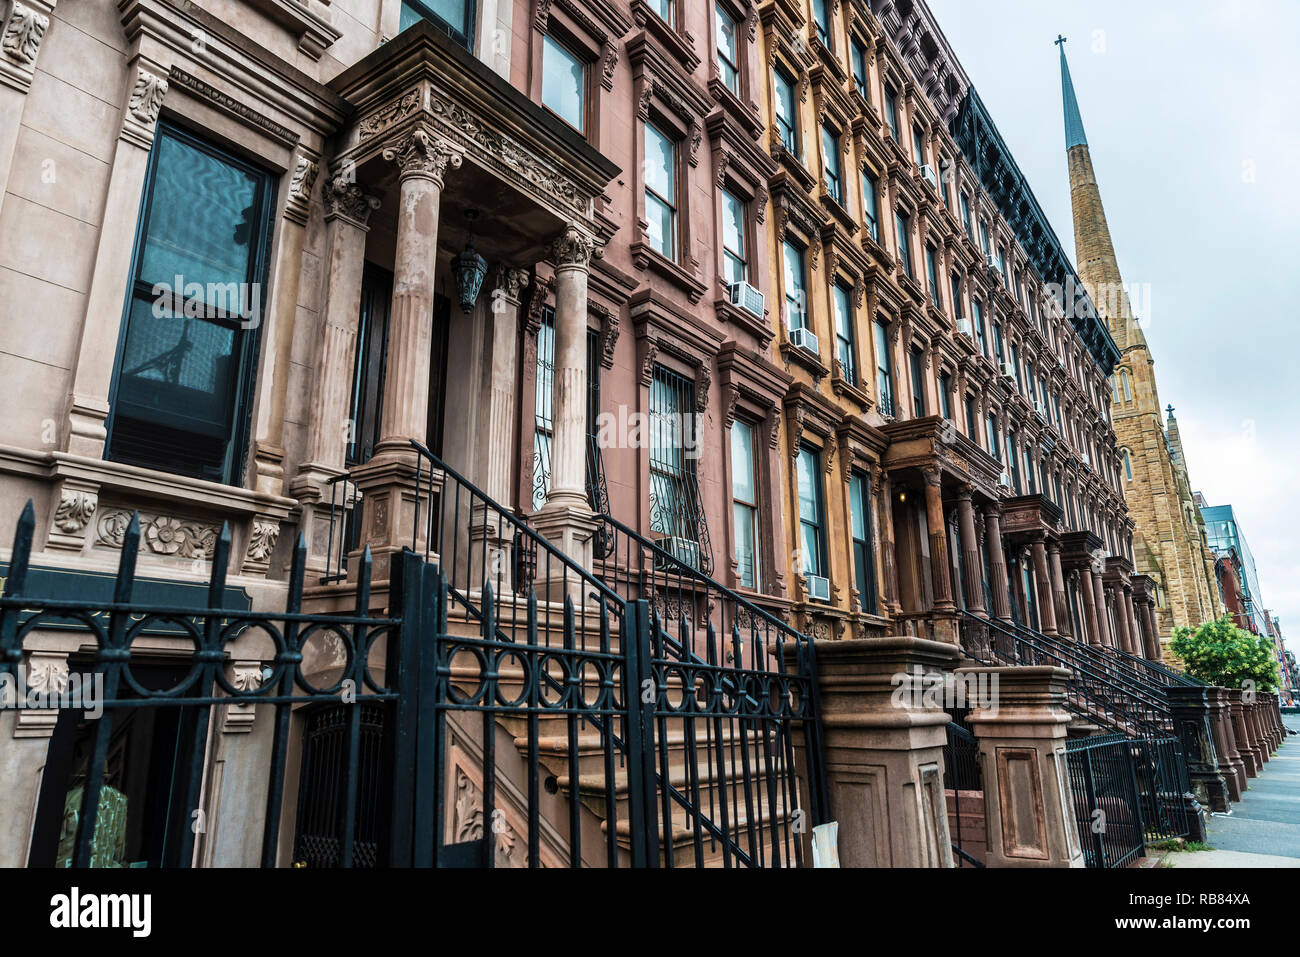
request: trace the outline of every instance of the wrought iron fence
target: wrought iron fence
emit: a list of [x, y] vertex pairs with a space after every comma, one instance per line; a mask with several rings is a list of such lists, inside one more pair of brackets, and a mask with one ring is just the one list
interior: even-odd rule
[[952, 828], [953, 851], [958, 867], [984, 868], [985, 864], [977, 855], [983, 853], [987, 839], [986, 832], [972, 831], [963, 814], [963, 806], [978, 806], [983, 816], [983, 785], [977, 740], [971, 732], [955, 720], [947, 724], [947, 741], [944, 751], [944, 791], [951, 794], [952, 810], [950, 817], [954, 824]]
[[1142, 808], [1133, 753], [1134, 743], [1122, 733], [1067, 741], [1066, 747], [1067, 762], [1074, 812], [1086, 866], [1090, 868], [1117, 868], [1127, 866], [1143, 853], [1145, 842]]

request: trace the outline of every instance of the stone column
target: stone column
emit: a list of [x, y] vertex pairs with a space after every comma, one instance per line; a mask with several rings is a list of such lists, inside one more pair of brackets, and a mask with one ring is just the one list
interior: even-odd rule
[[891, 617], [896, 617], [902, 612], [899, 597], [898, 568], [894, 526], [892, 493], [893, 485], [888, 473], [882, 469], [879, 496], [881, 522], [880, 526], [882, 538], [881, 545], [885, 592], [888, 612]]
[[989, 503], [985, 508], [986, 535], [989, 546], [990, 564], [990, 583], [993, 599], [993, 614], [1002, 621], [1009, 622], [1013, 620], [1010, 606], [1008, 577], [1000, 525], [1001, 512], [997, 503]]
[[1229, 808], [1229, 789], [1218, 764], [1211, 727], [1211, 688], [1203, 685], [1188, 686], [1170, 685], [1166, 691], [1176, 732], [1182, 745], [1188, 768], [1192, 789], [1198, 801], [1213, 811], [1226, 812]]
[[1244, 712], [1252, 737], [1252, 743], [1257, 748], [1261, 762], [1260, 767], [1271, 760], [1271, 748], [1260, 718], [1260, 695], [1256, 693], [1254, 701], [1244, 706]]
[[547, 500], [533, 518], [538, 531], [568, 556], [590, 569], [591, 564], [590, 543], [599, 523], [588, 501], [586, 485], [586, 458], [588, 393], [587, 372], [587, 285], [591, 257], [600, 255], [592, 238], [572, 223], [551, 244], [549, 257], [555, 266], [555, 349], [551, 483]]
[[967, 717], [978, 740], [984, 787], [988, 842], [986, 861], [988, 867], [1084, 867], [1084, 861], [1071, 797], [1065, 749], [1070, 714], [1063, 708], [1069, 671], [1050, 667], [959, 668], [956, 675], [997, 675], [998, 693], [993, 707], [977, 706]]
[[1042, 539], [1032, 542], [1031, 551], [1035, 572], [1035, 579], [1040, 617], [1044, 635], [1053, 636], [1058, 635], [1052, 586], [1048, 566], [1046, 547]]
[[1090, 645], [1099, 646], [1103, 644], [1099, 628], [1098, 615], [1096, 609], [1096, 595], [1091, 570], [1086, 566], [1078, 570], [1079, 582], [1079, 591], [1083, 600], [1085, 620], [1088, 636], [1087, 640]]
[[1060, 543], [1055, 540], [1050, 540], [1046, 543], [1053, 594], [1055, 602], [1056, 621], [1058, 632], [1067, 636], [1072, 636], [1073, 627], [1071, 623], [1065, 584], [1060, 555]]
[[1256, 777], [1262, 766], [1262, 761], [1252, 738], [1246, 719], [1241, 690], [1228, 689], [1228, 699], [1237, 749], [1243, 761], [1246, 777], [1251, 778]]
[[[904, 636], [870, 639], [817, 641], [816, 646], [830, 817], [839, 822], [839, 857], [843, 867], [953, 867], [943, 776], [943, 753], [948, 715], [929, 702], [935, 696], [922, 693], [957, 663], [957, 649], [949, 644]], [[904, 676], [901, 688], [896, 676]]]
[[1220, 766], [1228, 788], [1230, 801], [1239, 801], [1247, 786], [1244, 765], [1235, 744], [1235, 736], [1233, 732], [1227, 690], [1220, 687], [1211, 687], [1209, 699], [1211, 727]]
[[1144, 614], [1147, 620], [1148, 647], [1147, 652], [1147, 657], [1154, 662], [1160, 662], [1162, 658], [1162, 649], [1155, 611], [1155, 603], [1153, 598], [1148, 597], [1144, 604]]
[[1119, 649], [1133, 655], [1134, 649], [1122, 587], [1114, 584], [1110, 589], [1112, 596], [1112, 603], [1118, 635]]
[[926, 509], [935, 606], [937, 610], [951, 612], [955, 610], [951, 587], [951, 564], [948, 554], [946, 527], [942, 504], [941, 476], [937, 468], [925, 469], [925, 487]]
[[461, 152], [423, 126], [416, 126], [383, 151], [383, 158], [399, 167], [399, 185], [394, 276], [385, 364], [381, 433], [372, 461], [352, 472], [363, 500], [363, 542], [372, 548], [376, 579], [387, 579], [390, 557], [404, 547], [420, 550], [426, 547], [428, 509], [434, 489], [429, 483], [427, 467], [417, 488], [416, 455], [409, 441], [426, 442], [437, 244], [441, 196], [446, 171], [461, 166]]
[[1144, 641], [1140, 622], [1135, 612], [1131, 585], [1127, 581], [1123, 586], [1123, 592], [1125, 611], [1129, 625], [1133, 655], [1140, 657], [1144, 656]]
[[971, 497], [973, 488], [968, 484], [964, 484], [958, 488], [957, 496], [961, 542], [963, 557], [964, 587], [966, 592], [967, 608], [971, 613], [981, 617], [986, 617], [981, 575], [982, 561], [977, 541]]
[[1101, 577], [1095, 570], [1090, 568], [1089, 572], [1094, 593], [1096, 618], [1098, 634], [1098, 643], [1110, 647], [1115, 647], [1115, 643], [1110, 631], [1106, 605], [1104, 588]]
[[[325, 211], [327, 279], [319, 349], [311, 375], [311, 387], [304, 461], [291, 485], [291, 491], [303, 504], [302, 527], [307, 531], [309, 567], [323, 567], [329, 558], [321, 550], [328, 544], [328, 510], [321, 508], [330, 494], [329, 480], [345, 471], [347, 439], [355, 424], [349, 421], [354, 372], [368, 217], [380, 202], [356, 184], [335, 175], [323, 185], [322, 195]], [[356, 503], [339, 502], [345, 509]]]

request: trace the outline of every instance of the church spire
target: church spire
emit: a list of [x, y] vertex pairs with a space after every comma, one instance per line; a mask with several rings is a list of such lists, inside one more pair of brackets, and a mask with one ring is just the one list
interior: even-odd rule
[[1069, 70], [1064, 48], [1067, 39], [1059, 34], [1056, 43], [1060, 51], [1062, 86], [1066, 143], [1067, 150], [1076, 146], [1087, 146], [1087, 141], [1077, 100]]

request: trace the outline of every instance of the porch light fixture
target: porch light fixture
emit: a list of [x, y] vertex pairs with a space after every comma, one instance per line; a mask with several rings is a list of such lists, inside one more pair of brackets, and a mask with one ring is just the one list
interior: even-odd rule
[[472, 312], [480, 293], [487, 271], [487, 264], [484, 258], [475, 251], [472, 240], [472, 223], [478, 218], [478, 211], [468, 209], [465, 213], [466, 220], [471, 224], [471, 234], [463, 251], [453, 260], [452, 267], [462, 309], [465, 314]]

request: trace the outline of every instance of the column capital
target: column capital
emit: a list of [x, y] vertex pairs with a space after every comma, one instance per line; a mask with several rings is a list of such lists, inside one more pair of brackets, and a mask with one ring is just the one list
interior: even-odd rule
[[934, 466], [927, 466], [922, 468], [925, 484], [930, 487], [939, 487], [941, 484], [941, 472], [939, 468]]
[[438, 137], [426, 127], [418, 124], [381, 152], [383, 159], [398, 164], [401, 179], [421, 178], [430, 180], [442, 189], [447, 168], [459, 168], [464, 160], [460, 150], [451, 143]]
[[569, 268], [588, 269], [592, 257], [599, 258], [603, 255], [595, 241], [587, 232], [574, 223], [570, 223], [564, 229], [548, 246], [547, 256], [558, 270]]
[[962, 482], [957, 486], [956, 493], [956, 498], [961, 502], [969, 503], [972, 497], [973, 491], [973, 486], [968, 482]]
[[380, 200], [354, 182], [350, 182], [340, 174], [335, 174], [322, 186], [322, 198], [326, 211], [325, 218], [327, 222], [340, 218], [363, 230], [368, 229], [367, 221], [371, 212], [379, 208]]

